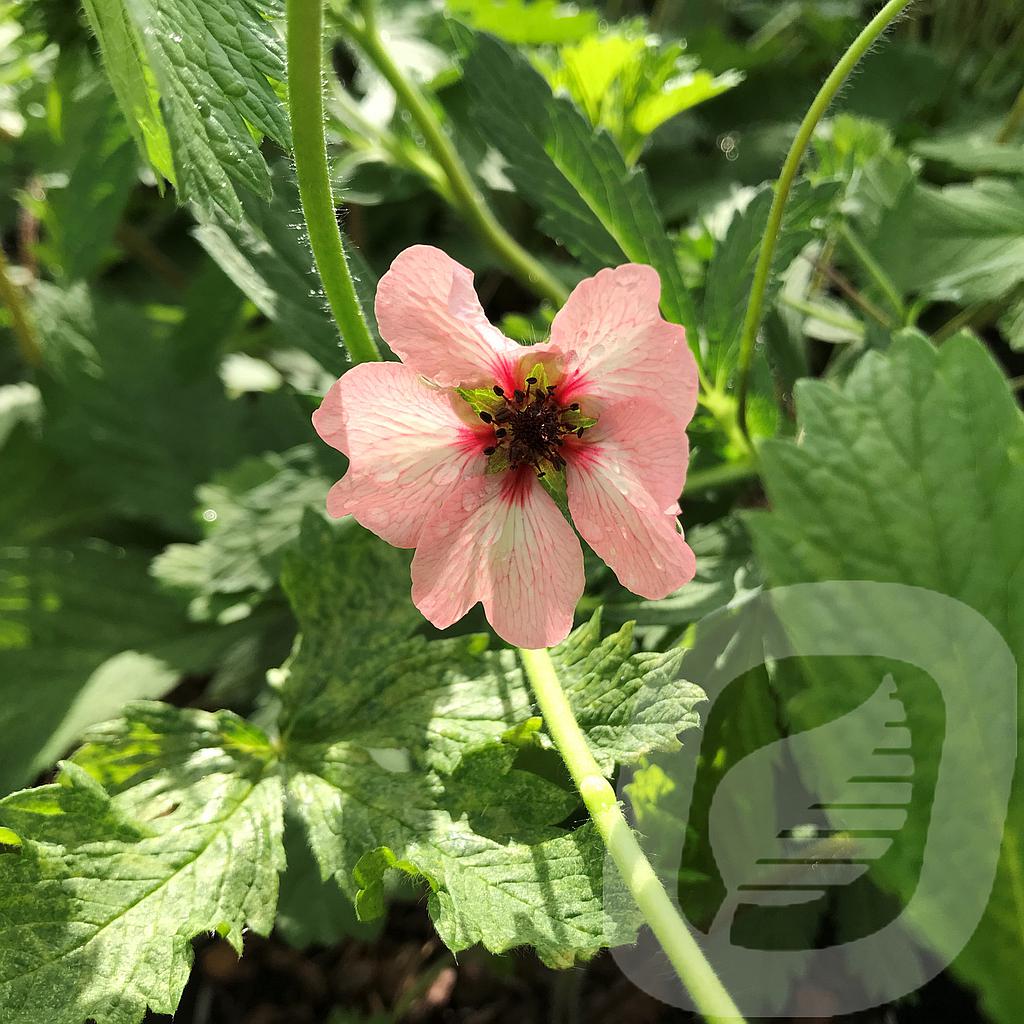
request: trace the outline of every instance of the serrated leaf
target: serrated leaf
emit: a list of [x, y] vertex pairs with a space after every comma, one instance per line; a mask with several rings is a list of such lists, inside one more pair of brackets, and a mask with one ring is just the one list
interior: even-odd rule
[[232, 181], [269, 199], [271, 192], [270, 175], [253, 134], [265, 134], [287, 147], [291, 135], [284, 108], [271, 83], [285, 77], [281, 42], [264, 16], [271, 5], [255, 0], [132, 0], [89, 0], [86, 8], [123, 111], [146, 143], [146, 150], [158, 170], [171, 179], [167, 156], [173, 163], [173, 180], [183, 200], [192, 202], [207, 220], [223, 215], [233, 222], [242, 218], [242, 207]]
[[232, 631], [204, 631], [188, 625], [175, 599], [155, 592], [147, 573], [148, 553], [120, 550], [98, 542], [79, 542], [62, 547], [0, 547], [0, 728], [5, 738], [4, 756], [0, 762], [0, 791], [23, 785], [69, 748], [89, 725], [115, 714], [129, 700], [164, 696], [187, 671], [209, 671], [238, 636]]
[[256, 401], [230, 400], [219, 380], [209, 375], [195, 376], [182, 370], [172, 336], [142, 309], [97, 298], [82, 285], [65, 291], [41, 284], [36, 289], [34, 307], [47, 373], [40, 383], [47, 414], [47, 442], [73, 466], [73, 478], [106, 495], [109, 505], [124, 516], [154, 521], [180, 537], [194, 534], [192, 495], [195, 488], [248, 454], [269, 448], [286, 447], [308, 437], [308, 423], [301, 407], [287, 394], [260, 395]]
[[[947, 594], [978, 610], [1000, 631], [1020, 662], [1024, 657], [1024, 611], [1021, 586], [1024, 546], [1019, 514], [1024, 505], [1024, 422], [999, 369], [975, 338], [959, 334], [936, 351], [919, 334], [907, 332], [895, 339], [888, 355], [870, 353], [861, 360], [842, 391], [818, 382], [803, 382], [796, 392], [802, 443], [772, 441], [762, 448], [762, 471], [773, 511], [748, 515], [758, 557], [769, 579], [776, 584], [835, 579], [891, 581]], [[1024, 910], [1016, 882], [1024, 809], [1019, 791], [1011, 799], [1000, 866], [990, 904], [973, 940], [954, 963], [954, 971], [979, 988], [988, 1015], [1007, 1024], [1019, 1019], [1023, 1008], [1019, 987], [1009, 981], [1024, 947]], [[928, 825], [928, 808], [914, 805], [898, 853], [880, 865], [882, 879], [905, 900], [913, 893], [919, 877], [913, 850], [921, 847]], [[851, 694], [851, 675], [832, 667], [790, 705], [798, 721], [817, 724], [834, 716]], [[907, 710], [920, 721], [914, 756], [917, 769], [932, 778], [941, 753], [942, 711], [931, 692], [923, 697], [907, 691]]]
[[[325, 875], [333, 875], [366, 915], [381, 911], [383, 878], [393, 868], [424, 881], [430, 890], [428, 905], [441, 936], [454, 951], [480, 941], [493, 951], [531, 944], [548, 963], [564, 966], [610, 943], [631, 939], [635, 912], [618, 891], [605, 889], [601, 844], [589, 826], [560, 834], [555, 825], [577, 798], [552, 789], [551, 781], [517, 767], [511, 728], [535, 717], [531, 695], [514, 652], [490, 649], [487, 637], [469, 636], [443, 640], [403, 639], [415, 621], [393, 619], [387, 640], [371, 655], [361, 637], [380, 613], [338, 600], [338, 580], [359, 580], [364, 558], [386, 549], [371, 539], [362, 551], [322, 521], [307, 519], [299, 551], [291, 557], [285, 583], [302, 630], [301, 646], [285, 671], [283, 741], [294, 805], [308, 825], [314, 852]], [[652, 749], [674, 747], [678, 731], [696, 723], [691, 711], [703, 694], [675, 678], [678, 656], [634, 655], [628, 628], [602, 642], [596, 619], [552, 652], [565, 686], [606, 769]], [[405, 567], [393, 556], [389, 571], [380, 565], [374, 574], [388, 592], [390, 571], [397, 577]], [[496, 793], [503, 793], [501, 808], [491, 806]]]
[[153, 563], [153, 575], [168, 587], [186, 592], [191, 599], [190, 612], [193, 619], [210, 619], [227, 615], [232, 620], [259, 602], [277, 584], [285, 549], [297, 539], [305, 509], [321, 509], [330, 481], [317, 470], [308, 447], [248, 459], [212, 483], [199, 487], [196, 499], [208, 534], [198, 544], [171, 544]]
[[[299, 200], [292, 174], [281, 164], [273, 170], [274, 197], [271, 202], [249, 193], [240, 193], [245, 216], [236, 224], [203, 224], [194, 230], [195, 237], [242, 293], [274, 324], [284, 344], [310, 353], [331, 376], [340, 375], [349, 364], [336, 328], [326, 308], [319, 280], [301, 224]], [[350, 243], [345, 245], [362, 310], [372, 332], [379, 343], [372, 303], [377, 281], [365, 261]]]
[[662, 306], [667, 317], [692, 329], [696, 321], [692, 301], [683, 283], [677, 261], [643, 171], [628, 168], [613, 139], [604, 130], [594, 130], [568, 97], [553, 96], [547, 82], [522, 54], [489, 35], [472, 35], [472, 50], [464, 66], [464, 77], [474, 101], [476, 127], [507, 161], [507, 172], [521, 193], [542, 209], [542, 228], [571, 251], [590, 270], [621, 264], [624, 259], [654, 266], [662, 281]]
[[880, 259], [902, 289], [932, 299], [944, 299], [965, 304], [997, 299], [1024, 280], [1024, 185], [1019, 181], [986, 179], [939, 189], [919, 184], [907, 193], [891, 216], [885, 221], [875, 244]]
[[121, 727], [109, 729], [98, 745], [85, 748], [81, 760], [97, 776], [132, 787], [111, 798], [79, 764], [67, 764], [56, 784], [14, 794], [0, 802], [0, 821], [22, 841], [16, 854], [0, 854], [0, 988], [5, 1024], [80, 1024], [88, 1018], [99, 1024], [137, 1024], [148, 1007], [157, 1013], [174, 1013], [191, 966], [191, 938], [204, 932], [218, 931], [240, 952], [244, 927], [266, 935], [272, 926], [278, 873], [284, 866], [281, 838], [281, 789], [279, 780], [266, 772], [273, 755], [264, 738], [225, 712], [217, 716], [144, 705]]
[[[45, 229], [45, 238], [38, 248], [41, 258], [54, 266], [57, 273], [64, 281], [88, 278], [105, 259], [133, 187], [137, 181], [137, 151], [123, 117], [103, 80], [99, 79], [74, 89], [63, 100], [60, 152], [64, 174], [46, 190], [39, 214]], [[90, 63], [87, 70], [95, 75]]]
[[696, 709], [706, 698], [701, 688], [679, 677], [683, 651], [633, 653], [633, 623], [627, 623], [617, 633], [600, 640], [600, 617], [596, 615], [551, 652], [561, 683], [600, 766], [610, 776], [616, 764], [635, 764], [648, 753], [678, 749], [680, 734], [700, 727], [700, 717]]

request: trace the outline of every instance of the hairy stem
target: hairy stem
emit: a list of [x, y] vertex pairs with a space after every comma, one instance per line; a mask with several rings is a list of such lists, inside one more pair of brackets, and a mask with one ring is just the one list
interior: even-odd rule
[[288, 97], [294, 147], [294, 158], [301, 202], [310, 244], [329, 305], [350, 358], [356, 363], [377, 360], [380, 356], [361, 309], [346, 258], [331, 187], [324, 129], [323, 85], [322, 81], [323, 17], [322, 0], [287, 0], [287, 55]]
[[709, 963], [642, 850], [621, 809], [614, 790], [601, 772], [562, 688], [548, 651], [520, 649], [520, 655], [546, 726], [570, 773], [607, 849], [652, 931], [704, 1017], [707, 1021], [742, 1020], [741, 1014]]
[[763, 306], [786, 204], [811, 136], [843, 83], [861, 58], [884, 31], [914, 0], [890, 0], [866, 26], [839, 60], [815, 97], [799, 128], [785, 160], [777, 183], [755, 270], [752, 288], [740, 337], [740, 350], [738, 363], [737, 416], [739, 427], [747, 435], [746, 409], [750, 375], [757, 335], [761, 325]]
[[11, 320], [11, 327], [23, 359], [31, 367], [41, 366], [42, 359], [38, 341], [25, 302], [23, 293], [10, 278], [8, 264], [2, 248], [0, 246], [0, 301], [8, 309]]
[[446, 177], [449, 190], [458, 208], [477, 232], [515, 276], [530, 289], [559, 308], [568, 296], [567, 289], [508, 233], [492, 212], [422, 91], [407, 77], [393, 60], [375, 23], [371, 0], [364, 0], [359, 4], [363, 14], [361, 25], [344, 15], [338, 15], [347, 31], [394, 90], [400, 103], [409, 113], [422, 135], [427, 147]]

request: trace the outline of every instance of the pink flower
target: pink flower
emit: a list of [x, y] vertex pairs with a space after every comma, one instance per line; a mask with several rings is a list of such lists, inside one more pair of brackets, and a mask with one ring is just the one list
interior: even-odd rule
[[451, 625], [479, 601], [495, 631], [511, 644], [527, 648], [549, 647], [565, 638], [584, 587], [583, 556], [577, 536], [542, 483], [564, 472], [569, 510], [576, 529], [630, 591], [647, 598], [660, 599], [692, 579], [696, 563], [676, 519], [688, 461], [686, 428], [696, 405], [697, 371], [682, 328], [664, 321], [659, 312], [660, 281], [653, 268], [632, 264], [602, 271], [578, 285], [553, 321], [549, 342], [527, 347], [513, 343], [488, 322], [473, 288], [471, 272], [434, 247], [415, 246], [400, 253], [380, 283], [375, 304], [380, 333], [403, 362], [357, 364], [335, 383], [312, 419], [320, 437], [349, 457], [349, 471], [330, 491], [326, 506], [332, 516], [349, 515], [392, 545], [417, 549], [412, 564], [412, 599], [421, 612], [440, 629]]

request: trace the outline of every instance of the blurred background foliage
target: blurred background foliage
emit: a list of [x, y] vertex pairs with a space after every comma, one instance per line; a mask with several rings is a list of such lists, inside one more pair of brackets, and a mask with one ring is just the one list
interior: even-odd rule
[[[26, 324], [0, 306], [0, 781], [4, 793], [44, 775], [89, 726], [141, 697], [260, 715], [274, 702], [266, 675], [287, 658], [296, 628], [278, 578], [306, 510], [319, 511], [343, 460], [312, 438], [308, 415], [347, 362], [312, 269], [287, 153], [252, 130], [253, 179], [232, 177], [217, 208], [197, 203], [160, 148], [175, 141], [174, 110], [142, 140], [122, 114], [83, 10], [62, 0], [0, 0], [0, 230], [8, 280], [28, 305]], [[733, 514], [766, 503], [747, 444], [734, 425], [736, 341], [774, 180], [801, 116], [836, 58], [877, 6], [860, 0], [617, 0], [579, 7], [550, 0], [384, 2], [375, 15], [392, 67], [384, 67], [342, 0], [332, 0], [328, 98], [330, 155], [364, 307], [392, 257], [411, 243], [432, 242], [472, 268], [490, 317], [523, 342], [542, 338], [555, 308], [509, 270], [394, 80], [412, 84], [498, 220], [565, 290], [602, 264], [645, 258], [658, 267], [703, 358], [705, 399], [691, 432], [693, 465], [682, 507], [700, 568], [696, 583], [661, 602], [638, 602], [592, 559], [580, 615], [602, 604], [608, 624], [637, 620], [640, 644], [654, 650], [689, 641], [700, 617], [786, 575]], [[901, 331], [918, 330], [939, 344], [965, 330], [981, 338], [1016, 390], [1024, 373], [1024, 19], [1018, 0], [922, 0], [858, 69], [818, 132], [787, 218], [754, 370], [750, 422], [755, 441], [795, 435], [794, 386], [803, 377], [856, 384]], [[737, 759], [780, 735], [785, 680], [746, 680], [747, 699], [722, 702], [708, 726], [704, 795]], [[299, 854], [282, 899], [281, 941], [329, 945], [358, 930], [344, 906], [325, 916], [312, 869]], [[1018, 1021], [1020, 998], [972, 963], [923, 1002], [977, 1015], [975, 988], [992, 1020]], [[706, 850], [696, 849], [683, 873], [695, 917], [713, 895]], [[403, 983], [422, 1002], [441, 969], [418, 962]], [[494, 960], [494, 978], [516, 970]], [[458, 629], [486, 628], [473, 616]], [[978, 401], [997, 401], [979, 384]]]

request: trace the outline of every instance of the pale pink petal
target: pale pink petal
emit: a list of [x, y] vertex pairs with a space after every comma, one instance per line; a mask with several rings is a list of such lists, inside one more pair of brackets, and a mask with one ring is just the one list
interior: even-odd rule
[[562, 353], [564, 377], [558, 393], [562, 402], [588, 395], [603, 401], [644, 398], [657, 401], [688, 424], [696, 406], [698, 382], [696, 363], [687, 343], [683, 327], [665, 321], [659, 311], [660, 281], [656, 270], [646, 265], [630, 264], [603, 270], [578, 284], [552, 323], [550, 349]]
[[333, 487], [328, 498], [328, 512], [334, 516], [350, 515], [391, 544], [401, 547], [414, 547], [425, 520], [436, 510], [459, 479], [485, 471], [486, 459], [482, 452], [493, 433], [481, 424], [478, 429], [467, 425], [459, 415], [450, 394], [425, 382], [415, 371], [398, 363], [367, 363], [354, 366], [334, 385], [313, 417], [314, 426], [325, 441], [347, 454], [351, 463], [347, 475]]
[[576, 449], [566, 471], [569, 508], [576, 528], [593, 549], [612, 569], [623, 586], [634, 593], [649, 599], [660, 599], [689, 582], [695, 574], [695, 556], [678, 530], [674, 510], [666, 511], [665, 503], [652, 497], [628, 465], [617, 461], [613, 454], [596, 446]]
[[412, 598], [419, 610], [440, 629], [460, 619], [476, 602], [482, 602], [489, 622], [500, 636], [517, 647], [542, 648], [561, 642], [571, 629], [574, 610], [585, 584], [581, 548], [573, 531], [530, 469], [469, 479], [459, 486], [422, 530], [412, 566]]
[[578, 452], [586, 459], [600, 451], [608, 464], [617, 464], [629, 470], [662, 510], [678, 511], [677, 503], [685, 482], [689, 456], [689, 447], [685, 421], [667, 411], [656, 402], [648, 400], [615, 402], [601, 409], [597, 424], [586, 432], [583, 439], [569, 438], [562, 454], [571, 462]]
[[400, 253], [379, 283], [374, 306], [380, 334], [395, 353], [408, 365], [424, 376], [442, 385], [489, 386], [497, 381], [505, 385], [510, 380], [510, 368], [521, 356], [521, 348], [488, 322], [475, 291], [472, 273], [438, 248], [417, 244]]

